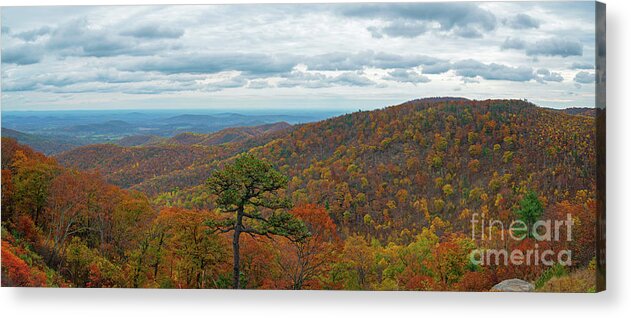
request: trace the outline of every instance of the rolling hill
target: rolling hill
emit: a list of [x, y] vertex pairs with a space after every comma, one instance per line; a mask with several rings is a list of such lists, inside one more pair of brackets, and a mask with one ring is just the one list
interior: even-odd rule
[[203, 181], [203, 174], [191, 175], [191, 171], [197, 171], [196, 167], [204, 166], [209, 162], [219, 159], [223, 159], [256, 145], [262, 145], [274, 138], [284, 130], [288, 129], [292, 126], [284, 122], [273, 124], [268, 124], [260, 126], [228, 128], [212, 134], [185, 133], [169, 138], [161, 138], [154, 136], [129, 137], [123, 141], [134, 146], [127, 147], [113, 144], [99, 144], [83, 146], [60, 154], [56, 156], [57, 160], [64, 165], [82, 170], [98, 170], [105, 175], [109, 182], [122, 187], [133, 187], [154, 179], [158, 180], [165, 176], [170, 176], [174, 172], [179, 172], [172, 176], [183, 181], [178, 183], [190, 184]]
[[49, 136], [25, 133], [3, 127], [1, 136], [15, 139], [20, 143], [29, 145], [34, 149], [48, 155], [52, 155], [75, 148], [82, 145], [86, 144], [85, 142], [79, 139], [70, 137], [65, 137]]
[[418, 224], [427, 224], [432, 216], [439, 216], [461, 227], [466, 226], [466, 215], [475, 210], [498, 216], [514, 208], [524, 191], [533, 190], [544, 196], [546, 205], [572, 199], [579, 195], [593, 197], [595, 190], [595, 128], [593, 118], [568, 114], [539, 107], [523, 100], [496, 100], [474, 101], [459, 99], [417, 100], [379, 110], [358, 112], [314, 123], [309, 123], [220, 144], [214, 142], [232, 134], [230, 130], [208, 135], [188, 134], [172, 138], [169, 142], [137, 147], [89, 146], [72, 150], [56, 156], [61, 164], [87, 169], [98, 169], [112, 183], [149, 193], [159, 204], [178, 205], [189, 207], [213, 207], [202, 185], [211, 172], [240, 152], [249, 151], [270, 161], [291, 179], [288, 192], [295, 203], [310, 202], [325, 205], [336, 222], [356, 231], [369, 232], [380, 238], [398, 234], [403, 229], [416, 229]]
[[267, 124], [256, 126], [227, 128], [215, 133], [210, 134], [188, 133], [182, 133], [161, 142], [167, 144], [190, 145], [213, 146], [234, 142], [238, 142], [269, 133], [271, 133], [287, 129], [292, 126], [285, 122], [278, 122], [280, 123]]

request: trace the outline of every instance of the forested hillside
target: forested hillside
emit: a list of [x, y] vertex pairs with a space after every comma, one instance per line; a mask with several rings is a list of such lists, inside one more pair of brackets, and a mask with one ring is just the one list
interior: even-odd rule
[[[202, 142], [215, 136], [190, 138], [185, 142], [170, 145], [125, 148], [106, 146], [87, 146], [58, 156], [62, 164], [87, 169], [98, 169], [113, 183], [145, 192], [154, 197], [158, 195], [161, 204], [211, 209], [213, 204], [201, 186], [209, 173], [242, 151], [249, 151], [272, 162], [291, 179], [288, 191], [295, 203], [315, 203], [326, 206], [338, 223], [347, 225], [355, 231], [368, 231], [384, 240], [404, 228], [413, 229], [427, 223], [427, 216], [438, 216], [456, 223], [460, 219], [466, 221], [468, 212], [484, 209], [497, 215], [515, 208], [520, 196], [529, 189], [538, 192], [546, 204], [573, 199], [578, 192], [593, 199], [595, 187], [595, 129], [592, 117], [570, 115], [537, 107], [527, 102], [516, 100], [471, 101], [463, 100], [418, 100], [372, 112], [359, 112], [315, 123], [296, 126], [279, 134], [213, 147]], [[373, 220], [365, 225], [364, 218]]]
[[[280, 206], [263, 206], [259, 216], [244, 206], [242, 212], [262, 222], [262, 227], [243, 226], [253, 234], [241, 236], [240, 286], [250, 288], [305, 288], [415, 290], [486, 290], [505, 278], [519, 278], [534, 282], [541, 291], [586, 291], [594, 289], [595, 221], [595, 118], [545, 109], [522, 100], [490, 100], [438, 99], [417, 100], [375, 111], [358, 112], [313, 123], [233, 135], [231, 130], [209, 135], [187, 134], [136, 146], [96, 145], [77, 148], [56, 157], [65, 169], [52, 160], [3, 138], [3, 251], [15, 256], [15, 272], [1, 272], [15, 285], [23, 271], [37, 272], [40, 279], [32, 284], [95, 286], [230, 288], [232, 282], [231, 234], [216, 230], [233, 221], [222, 212], [231, 211], [219, 192], [213, 192], [209, 177], [224, 170], [239, 178], [238, 160], [247, 152], [259, 166], [270, 171], [274, 184], [274, 198], [287, 198], [288, 217], [274, 214]], [[569, 248], [574, 251], [572, 267], [533, 265], [481, 266], [471, 263], [469, 253], [476, 248], [507, 247], [526, 250], [538, 245], [530, 236], [519, 242], [505, 242], [492, 224], [472, 225], [472, 215], [509, 223], [531, 207], [538, 207], [532, 219], [564, 219], [568, 210], [575, 219], [574, 240], [538, 243], [555, 251]], [[292, 224], [293, 231], [300, 228], [290, 220], [297, 219], [308, 229], [309, 236], [296, 239], [282, 225]], [[471, 236], [474, 230], [490, 233], [486, 241]], [[132, 233], [128, 240], [119, 236], [126, 231]], [[83, 190], [76, 193], [68, 190], [77, 186]], [[104, 182], [131, 189], [123, 190]], [[35, 207], [24, 202], [40, 202]], [[220, 177], [213, 184], [223, 184]]]
[[[249, 127], [228, 128], [212, 134], [182, 133], [170, 138], [149, 137], [129, 138], [122, 142], [140, 143], [140, 145], [128, 147], [111, 144], [101, 144], [85, 146], [60, 154], [57, 158], [61, 164], [83, 170], [97, 170], [105, 175], [109, 182], [122, 187], [136, 187], [145, 192], [154, 194], [157, 190], [151, 188], [152, 183], [159, 183], [166, 176], [179, 180], [179, 183], [187, 185], [202, 183], [208, 176], [208, 164], [220, 159], [224, 159], [257, 145], [262, 145], [278, 136], [277, 133], [291, 127], [288, 123], [280, 123]], [[150, 184], [146, 186], [139, 186], [146, 182]]]
[[48, 155], [56, 154], [85, 144], [86, 142], [76, 138], [68, 137], [62, 137], [48, 136], [33, 134], [29, 134], [2, 127], [2, 136], [12, 138], [23, 144], [29, 144], [34, 149]]

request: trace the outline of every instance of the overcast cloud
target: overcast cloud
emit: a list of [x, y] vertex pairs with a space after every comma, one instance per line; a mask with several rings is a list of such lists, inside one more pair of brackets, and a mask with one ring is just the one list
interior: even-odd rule
[[470, 98], [526, 98], [538, 104], [551, 107], [594, 106], [594, 2], [507, 2], [450, 3], [275, 5], [58, 7], [2, 8], [2, 110], [238, 107], [371, 109], [426, 96], [462, 96]]

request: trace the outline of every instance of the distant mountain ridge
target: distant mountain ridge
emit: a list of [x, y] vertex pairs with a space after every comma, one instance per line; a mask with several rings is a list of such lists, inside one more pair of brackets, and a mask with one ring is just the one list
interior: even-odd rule
[[[264, 113], [242, 114], [231, 112], [224, 112], [207, 114], [191, 112], [184, 114], [174, 111], [134, 112], [79, 111], [73, 112], [68, 111], [52, 112], [3, 112], [2, 127], [27, 134], [36, 136], [40, 139], [52, 140], [66, 144], [79, 145], [106, 143], [113, 143], [129, 146], [134, 146], [157, 141], [157, 138], [169, 138], [184, 133], [210, 134], [230, 127], [251, 127], [285, 122], [291, 124], [310, 122], [331, 116], [324, 112], [304, 112], [290, 111], [286, 114], [268, 114]], [[38, 148], [52, 154], [70, 149], [64, 145], [60, 150]], [[35, 138], [21, 139], [27, 144], [34, 142]], [[136, 136], [156, 136], [156, 138], [148, 137], [133, 137]], [[37, 148], [42, 145], [31, 144]]]
[[199, 145], [210, 146], [239, 141], [269, 133], [287, 129], [292, 126], [285, 122], [280, 122], [278, 123], [261, 125], [257, 126], [239, 127], [227, 128], [215, 133], [209, 134], [183, 133], [170, 138], [165, 141], [167, 143], [171, 143], [187, 145]]
[[68, 137], [49, 136], [25, 133], [11, 129], [2, 127], [1, 136], [15, 139], [20, 143], [28, 145], [35, 150], [43, 153], [46, 155], [51, 155], [72, 149], [85, 144], [86, 143], [79, 139]]
[[569, 108], [566, 108], [562, 110], [565, 113], [572, 115], [578, 115], [594, 117], [596, 116], [596, 109], [592, 107], [573, 107]]
[[162, 138], [154, 136], [132, 136], [122, 140], [127, 146], [112, 144], [100, 144], [88, 145], [57, 154], [56, 159], [62, 164], [82, 170], [89, 170], [96, 169], [104, 173], [113, 184], [125, 187], [131, 187], [137, 184], [195, 166], [203, 165], [211, 158], [224, 158], [233, 155], [235, 151], [252, 147], [256, 145], [262, 145], [275, 138], [285, 130], [291, 129], [292, 126], [284, 122], [251, 127], [240, 127], [228, 128], [215, 133], [207, 134], [185, 133], [177, 135], [171, 138]]
[[126, 137], [113, 143], [122, 146], [159, 145], [187, 145], [210, 146], [239, 141], [258, 136], [264, 134], [282, 130], [289, 128], [291, 125], [285, 122], [277, 122], [279, 123], [266, 124], [255, 126], [233, 127], [224, 129], [214, 133], [206, 134], [187, 132], [178, 134], [169, 138], [164, 138], [153, 135], [137, 135]]

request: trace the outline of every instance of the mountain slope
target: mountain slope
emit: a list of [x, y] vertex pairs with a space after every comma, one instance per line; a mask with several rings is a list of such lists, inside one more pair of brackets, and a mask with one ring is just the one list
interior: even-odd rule
[[[335, 221], [354, 231], [369, 232], [380, 238], [398, 234], [403, 228], [414, 231], [437, 215], [459, 227], [467, 226], [467, 218], [474, 211], [497, 217], [504, 216], [517, 206], [519, 200], [526, 191], [533, 190], [542, 196], [545, 204], [573, 200], [578, 196], [594, 197], [595, 187], [595, 128], [593, 118], [544, 109], [522, 100], [497, 100], [475, 101], [446, 99], [442, 100], [417, 100], [375, 111], [354, 113], [314, 123], [301, 125], [269, 135], [216, 146], [182, 145], [170, 154], [167, 150], [174, 146], [133, 147], [121, 149], [110, 159], [119, 163], [125, 152], [137, 153], [136, 160], [115, 170], [100, 161], [112, 154], [88, 155], [89, 167], [103, 169], [106, 177], [115, 182], [123, 176], [137, 175], [136, 171], [144, 171], [147, 175], [122, 184], [158, 197], [160, 203], [190, 206], [213, 207], [202, 184], [212, 171], [241, 151], [250, 151], [270, 161], [291, 179], [288, 192], [295, 203], [311, 202], [326, 206]], [[193, 160], [181, 160], [182, 152], [193, 152], [201, 147], [206, 152]], [[64, 154], [58, 158], [62, 164], [72, 164], [75, 160], [72, 155]], [[170, 169], [151, 169], [160, 156]], [[155, 156], [143, 158], [151, 148]], [[69, 153], [81, 153], [80, 148]]]
[[261, 125], [257, 126], [252, 126], [228, 128], [212, 134], [182, 133], [177, 135], [164, 141], [164, 143], [171, 144], [213, 146], [233, 142], [237, 142], [265, 134], [287, 129], [292, 126], [285, 122], [280, 122], [278, 123]]
[[62, 137], [48, 136], [25, 133], [3, 127], [1, 135], [4, 137], [12, 138], [23, 144], [28, 145], [34, 149], [48, 155], [56, 154], [65, 151], [75, 148], [86, 143], [75, 138], [69, 137]]
[[256, 145], [263, 145], [291, 126], [286, 122], [259, 126], [230, 128], [211, 134], [197, 134], [189, 133], [181, 134], [171, 138], [158, 138], [154, 136], [146, 136], [133, 139], [129, 138], [124, 142], [128, 143], [141, 142], [140, 146], [127, 147], [111, 144], [100, 144], [84, 146], [57, 155], [56, 159], [63, 165], [84, 170], [98, 170], [113, 184], [124, 187], [131, 187], [155, 178], [160, 179], [164, 176], [175, 174], [179, 182], [168, 185], [170, 188], [159, 188], [159, 192], [168, 190], [180, 183], [187, 184], [195, 184], [204, 180], [197, 175], [190, 173], [192, 167], [203, 166], [210, 162], [228, 157]]
[[113, 142], [117, 145], [126, 147], [137, 146], [161, 141], [161, 137], [153, 135], [133, 135], [131, 136], [127, 136]]

